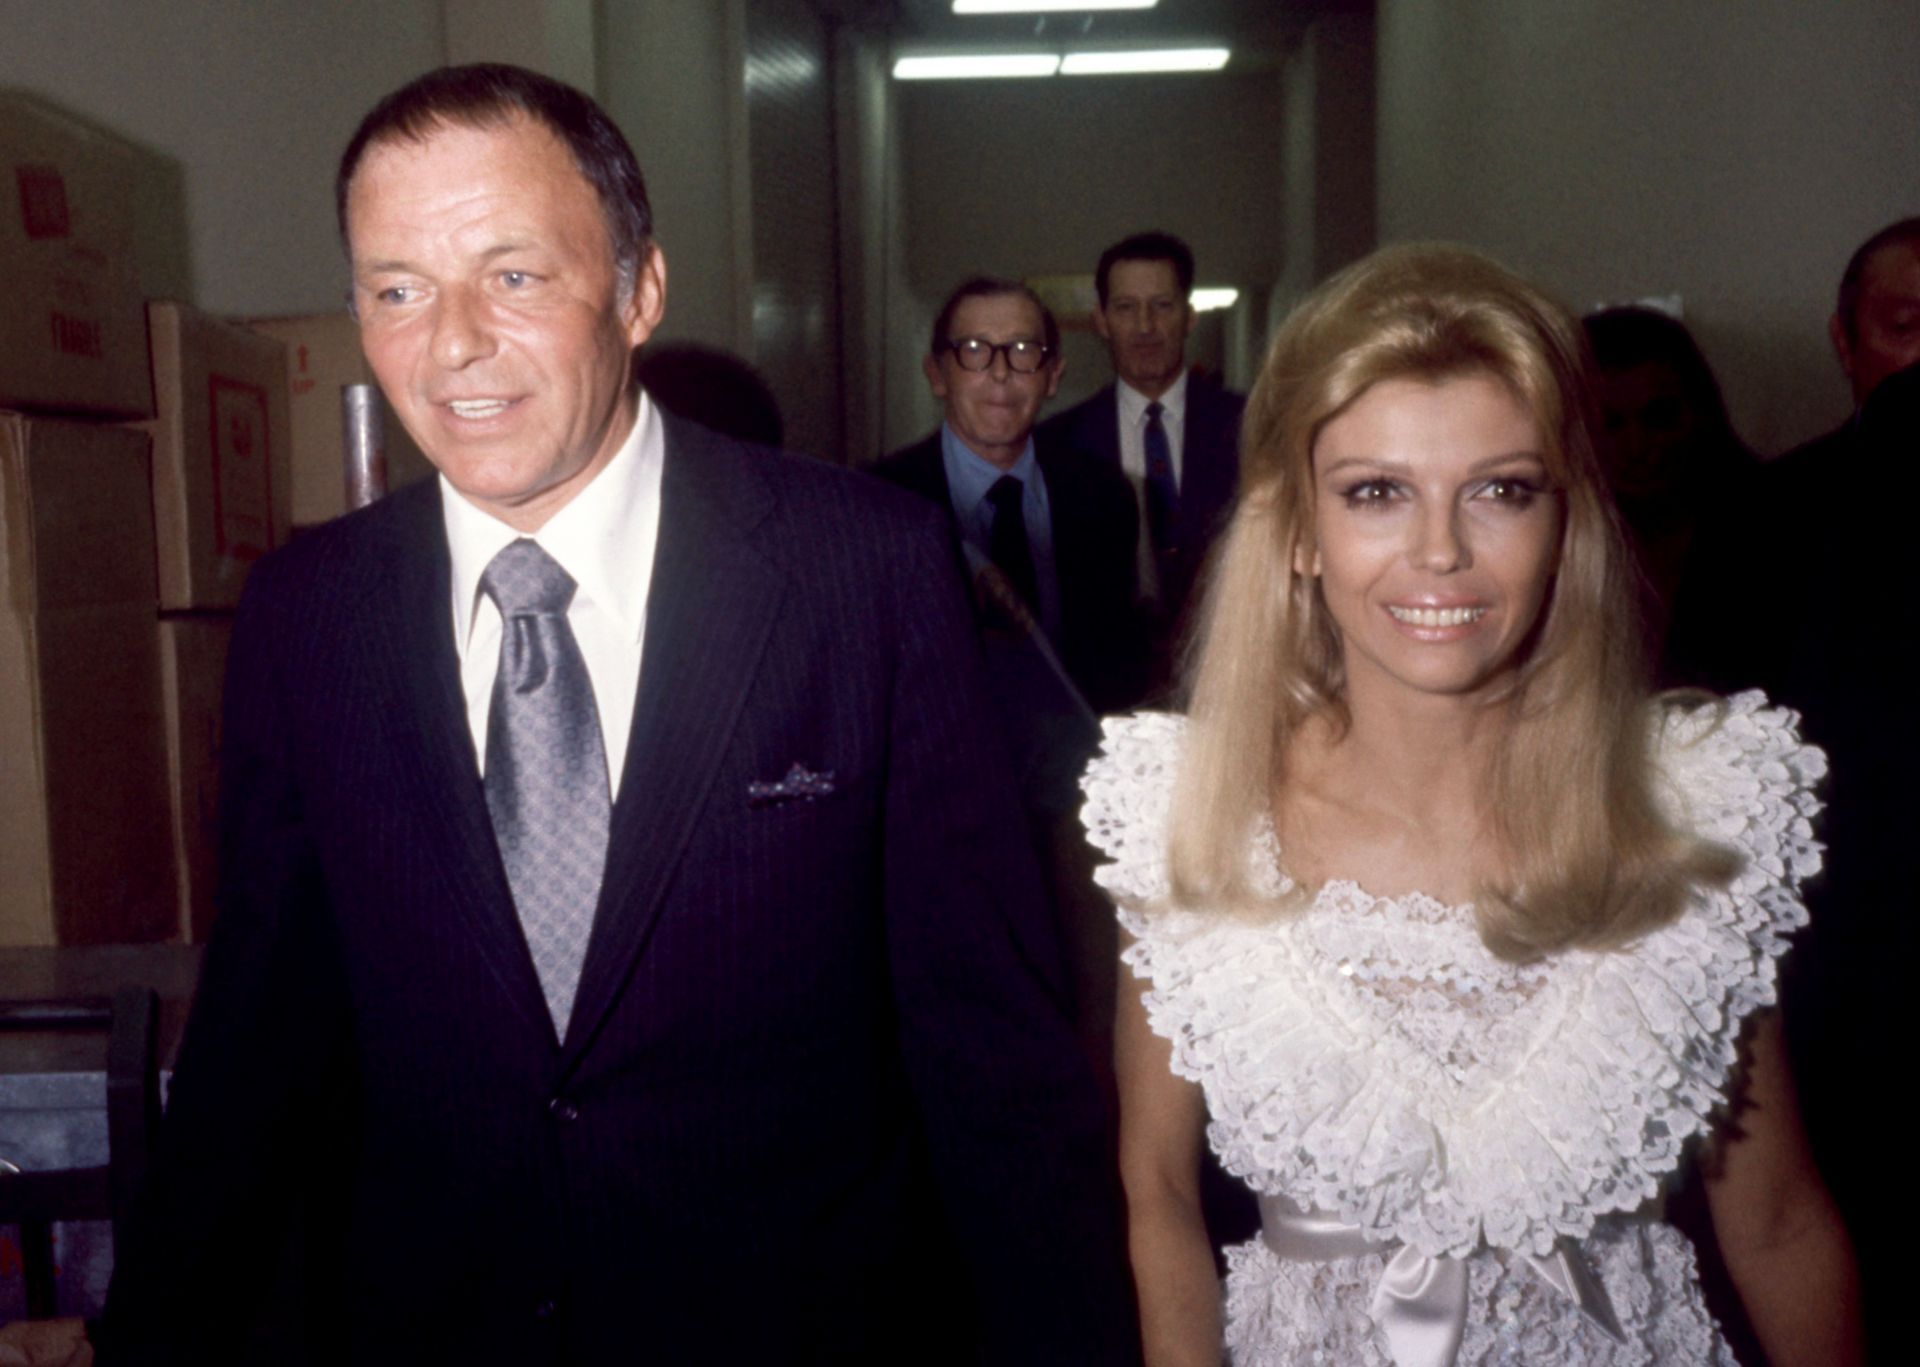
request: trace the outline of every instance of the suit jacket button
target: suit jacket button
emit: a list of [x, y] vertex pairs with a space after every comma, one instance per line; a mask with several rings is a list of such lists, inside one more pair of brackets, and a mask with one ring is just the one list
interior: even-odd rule
[[579, 1113], [578, 1108], [564, 1097], [553, 1097], [549, 1103], [549, 1111], [553, 1118], [559, 1123], [570, 1123], [578, 1119]]

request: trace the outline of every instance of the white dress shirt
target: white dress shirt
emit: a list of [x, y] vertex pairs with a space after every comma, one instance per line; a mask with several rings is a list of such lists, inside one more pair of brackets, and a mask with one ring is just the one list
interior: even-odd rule
[[[1150, 399], [1117, 377], [1115, 381], [1121, 466], [1132, 487], [1140, 513], [1137, 546], [1137, 567], [1142, 594], [1151, 601], [1159, 600], [1158, 570], [1147, 517], [1144, 436]], [[1161, 419], [1167, 440], [1176, 488], [1183, 482], [1184, 413], [1189, 371], [1184, 367], [1174, 382], [1158, 399], [1163, 409]]]
[[[633, 428], [606, 468], [531, 537], [568, 572], [578, 585], [567, 615], [591, 679], [607, 759], [610, 796], [618, 795], [638, 688], [648, 594], [658, 535], [664, 440], [660, 423], [645, 392], [640, 394]], [[470, 503], [441, 476], [442, 508], [451, 557], [452, 617], [468, 720], [480, 766], [484, 773], [488, 720], [502, 637], [501, 614], [492, 600], [479, 589], [480, 577], [495, 554], [523, 534]]]

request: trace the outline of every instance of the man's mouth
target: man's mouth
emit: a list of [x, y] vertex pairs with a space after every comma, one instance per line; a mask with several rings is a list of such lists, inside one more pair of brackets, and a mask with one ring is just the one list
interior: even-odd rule
[[489, 398], [488, 399], [450, 400], [446, 405], [457, 417], [474, 420], [489, 418], [503, 412], [511, 405], [512, 401], [507, 399]]

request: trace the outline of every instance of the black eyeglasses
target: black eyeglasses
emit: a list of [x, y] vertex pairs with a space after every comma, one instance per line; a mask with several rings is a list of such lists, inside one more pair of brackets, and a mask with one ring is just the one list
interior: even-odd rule
[[1002, 344], [994, 344], [978, 338], [962, 338], [948, 341], [946, 345], [961, 368], [972, 373], [989, 370], [996, 355], [1003, 355], [1010, 370], [1016, 373], [1029, 374], [1039, 371], [1044, 366], [1050, 349], [1042, 343], [1025, 340]]

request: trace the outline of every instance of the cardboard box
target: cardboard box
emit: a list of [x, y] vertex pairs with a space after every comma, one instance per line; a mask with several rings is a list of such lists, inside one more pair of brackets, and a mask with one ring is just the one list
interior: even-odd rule
[[28, 99], [0, 94], [0, 301], [0, 407], [82, 412], [117, 418], [141, 418], [154, 412], [148, 368], [146, 327], [134, 253], [134, 219], [130, 189], [137, 164], [133, 149]]
[[225, 613], [162, 618], [158, 626], [180, 933], [188, 943], [203, 943], [212, 925], [217, 871], [217, 808], [221, 704], [232, 618]]
[[[346, 313], [254, 320], [248, 325], [287, 344], [292, 446], [292, 524], [298, 528], [314, 526], [346, 512], [341, 387], [374, 381], [360, 348], [358, 323]], [[434, 472], [383, 398], [387, 488], [390, 492]]]
[[167, 610], [227, 609], [236, 606], [247, 571], [262, 554], [287, 540], [291, 529], [289, 418], [284, 344], [240, 325], [216, 319], [184, 304], [156, 301], [147, 306], [157, 417], [143, 426], [153, 437], [153, 516], [158, 546], [160, 608]]
[[0, 415], [0, 945], [95, 944], [172, 939], [178, 923], [155, 619], [155, 571], [146, 436], [132, 429]]

